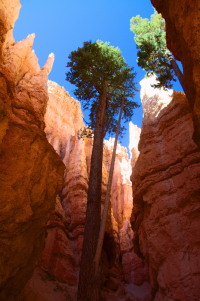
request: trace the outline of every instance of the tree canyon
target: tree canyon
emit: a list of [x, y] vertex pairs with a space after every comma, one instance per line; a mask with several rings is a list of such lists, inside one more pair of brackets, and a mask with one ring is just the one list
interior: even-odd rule
[[[0, 7], [0, 160], [0, 301], [75, 301], [76, 297], [84, 232], [91, 156], [93, 144], [93, 138], [79, 139], [79, 132], [84, 126], [81, 104], [55, 82], [47, 80], [53, 64], [54, 54], [50, 55], [44, 67], [40, 69], [37, 58], [32, 48], [34, 35], [28, 36], [25, 40], [15, 43], [12, 34], [12, 30], [21, 6], [18, 0], [1, 0]], [[177, 17], [176, 31], [180, 38], [175, 41], [171, 36], [171, 23], [174, 17], [170, 5], [151, 0], [160, 12], [165, 7], [163, 14], [166, 18], [168, 43], [177, 58], [183, 58], [184, 83], [193, 100], [191, 108], [183, 92], [165, 91], [152, 88], [154, 77], [141, 81], [141, 97], [143, 109], [143, 120], [141, 129], [130, 122], [130, 160], [127, 149], [118, 144], [112, 185], [112, 191], [100, 265], [102, 270], [101, 301], [200, 301], [200, 237], [199, 233], [200, 219], [200, 151], [198, 147], [198, 92], [199, 80], [196, 62], [198, 58], [196, 40], [191, 44], [185, 34], [185, 27], [180, 25], [182, 16]], [[104, 141], [101, 210], [103, 208], [114, 142], [113, 138]], [[194, 14], [188, 13], [186, 25], [192, 24], [194, 31], [197, 26], [197, 9]], [[183, 51], [180, 55], [180, 47], [176, 45], [183, 38], [180, 45], [190, 53], [191, 71]], [[186, 5], [183, 1], [189, 12], [191, 4]]]
[[[51, 298], [54, 293], [49, 286], [49, 292], [44, 291], [37, 291], [37, 287], [34, 283], [41, 282], [41, 274], [46, 273], [54, 277], [61, 287], [63, 299], [67, 292], [72, 301], [76, 299], [76, 294], [80, 264], [84, 230], [87, 199], [88, 181], [92, 148], [92, 138], [79, 139], [78, 135], [80, 129], [84, 126], [80, 103], [71, 97], [64, 89], [54, 82], [48, 81], [49, 100], [45, 117], [46, 126], [45, 130], [48, 140], [53, 146], [56, 151], [61, 157], [66, 167], [64, 178], [64, 183], [62, 192], [57, 200], [53, 218], [48, 222], [46, 244], [42, 256], [40, 267], [36, 269], [33, 277], [25, 288], [28, 299], [33, 292], [38, 300], [44, 300], [41, 298]], [[131, 169], [128, 158], [127, 150], [118, 143], [112, 187], [112, 194], [104, 241], [101, 261], [101, 265], [103, 272], [103, 280], [104, 288], [102, 292], [102, 299], [109, 300], [113, 298], [121, 300], [119, 295], [123, 293], [122, 299], [127, 298], [139, 297], [139, 300], [148, 300], [149, 291], [148, 276], [148, 270], [143, 259], [138, 258], [134, 252], [132, 240], [134, 235], [130, 223], [130, 218], [132, 210], [132, 189], [130, 179]], [[105, 197], [113, 147], [114, 143], [114, 138], [104, 142], [102, 190], [102, 212]], [[137, 148], [140, 130], [136, 127], [136, 132], [134, 144], [136, 150], [132, 160], [135, 164], [138, 155]], [[140, 292], [132, 293], [132, 286], [137, 288]], [[53, 301], [60, 297], [55, 294]]]

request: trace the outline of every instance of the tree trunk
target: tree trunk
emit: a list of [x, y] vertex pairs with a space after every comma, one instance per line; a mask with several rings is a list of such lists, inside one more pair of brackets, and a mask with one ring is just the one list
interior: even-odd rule
[[106, 105], [107, 85], [105, 81], [103, 93], [100, 97], [98, 106], [94, 136], [91, 164], [89, 184], [88, 193], [88, 198], [86, 216], [85, 225], [84, 240], [83, 244], [81, 262], [79, 278], [78, 293], [77, 301], [99, 301], [101, 280], [101, 276], [99, 273], [95, 279], [94, 276], [94, 258], [97, 245], [99, 231], [100, 227], [101, 213], [101, 193], [102, 171], [103, 148], [104, 126]]
[[107, 217], [109, 204], [110, 198], [111, 189], [113, 176], [114, 166], [116, 154], [117, 145], [119, 132], [124, 102], [126, 87], [125, 89], [121, 105], [120, 113], [118, 123], [116, 134], [115, 138], [113, 151], [112, 156], [111, 164], [109, 173], [109, 177], [107, 187], [106, 195], [104, 204], [104, 208], [102, 218], [100, 230], [99, 235], [96, 252], [94, 262], [95, 260], [95, 276], [97, 275], [98, 271], [99, 265], [102, 249], [104, 237], [105, 230]]
[[190, 104], [187, 94], [187, 91], [183, 83], [183, 75], [178, 65], [175, 60], [175, 59], [172, 58], [171, 62], [170, 60], [171, 64], [171, 65], [179, 81], [186, 96], [188, 100], [189, 104]]

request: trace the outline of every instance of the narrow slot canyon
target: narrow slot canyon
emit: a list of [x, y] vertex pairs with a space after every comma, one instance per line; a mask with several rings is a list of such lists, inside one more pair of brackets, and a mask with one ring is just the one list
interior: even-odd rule
[[[0, 188], [1, 195], [0, 206], [0, 301], [76, 301], [84, 235], [93, 138], [80, 138], [80, 132], [85, 126], [81, 103], [69, 95], [65, 88], [48, 79], [55, 58], [51, 53], [41, 69], [36, 55], [32, 47], [35, 35], [31, 35], [16, 44], [13, 37], [13, 26], [19, 15], [20, 4], [18, 0], [3, 1], [0, 5]], [[185, 85], [193, 103], [188, 100], [183, 92], [165, 89], [156, 89], [151, 86], [156, 83], [155, 75], [140, 81], [140, 95], [143, 112], [142, 128], [129, 122], [129, 150], [118, 143], [117, 147], [109, 209], [100, 263], [102, 274], [101, 301], [200, 301], [200, 201], [199, 96], [199, 45], [193, 34], [200, 26], [197, 16], [199, 12], [193, 12], [192, 1], [188, 1], [186, 24], [192, 28], [192, 37], [186, 36], [182, 23], [182, 11], [175, 5], [177, 17], [176, 33], [181, 36], [177, 42], [182, 38], [185, 42], [181, 44], [190, 60], [181, 53], [171, 32], [174, 16], [170, 3], [151, 0], [154, 6], [162, 13], [167, 23], [167, 40], [175, 57], [179, 57], [183, 64]], [[104, 139], [101, 191], [101, 213], [103, 210], [114, 144], [114, 138]], [[192, 68], [189, 72], [189, 62]]]

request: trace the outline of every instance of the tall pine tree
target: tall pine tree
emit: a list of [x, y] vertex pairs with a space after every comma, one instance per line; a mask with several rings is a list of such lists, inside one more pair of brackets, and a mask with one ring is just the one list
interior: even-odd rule
[[117, 117], [121, 104], [124, 89], [126, 84], [126, 95], [124, 101], [123, 117], [127, 122], [132, 117], [134, 108], [138, 107], [137, 103], [133, 101], [136, 89], [134, 81], [135, 75], [132, 68], [129, 67], [122, 56], [120, 50], [100, 41], [94, 43], [90, 42], [84, 42], [83, 47], [71, 52], [67, 66], [69, 70], [66, 74], [66, 79], [76, 86], [75, 94], [78, 99], [82, 101], [84, 108], [90, 109], [90, 122], [89, 126], [94, 130], [94, 135], [89, 182], [87, 207], [84, 238], [79, 278], [78, 295], [78, 301], [97, 301], [99, 298], [101, 279], [100, 275], [94, 276], [94, 259], [100, 227], [101, 211], [101, 193], [102, 171], [103, 147], [103, 139], [107, 132], [111, 133], [116, 131], [117, 123]]

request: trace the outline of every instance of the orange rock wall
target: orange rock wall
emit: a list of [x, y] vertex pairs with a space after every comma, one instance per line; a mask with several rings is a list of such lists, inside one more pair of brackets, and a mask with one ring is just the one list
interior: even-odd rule
[[44, 67], [40, 70], [37, 58], [32, 49], [34, 35], [30, 35], [23, 41], [15, 43], [12, 34], [12, 30], [19, 13], [20, 5], [19, 0], [2, 0], [0, 4], [0, 89], [0, 187], [1, 194], [0, 207], [0, 301], [18, 300], [18, 294], [30, 277], [39, 260], [44, 247], [46, 224], [52, 214], [55, 204], [56, 196], [62, 187], [62, 177], [64, 170], [64, 166], [61, 160], [47, 140], [44, 131], [44, 116], [48, 99], [48, 94], [46, 86], [48, 78], [53, 62], [53, 55], [50, 55]]
[[131, 177], [133, 185], [133, 198], [134, 202], [132, 218], [132, 224], [135, 236], [134, 241], [135, 250], [138, 255], [144, 258], [149, 267], [150, 280], [152, 289], [152, 300], [158, 301], [179, 300], [183, 301], [198, 300], [200, 295], [200, 236], [199, 232], [200, 222], [199, 216], [200, 208], [200, 151], [192, 139], [193, 131], [192, 115], [185, 95], [181, 92], [151, 90], [149, 82], [145, 79], [142, 83], [142, 97], [144, 116], [139, 147], [140, 154], [136, 163]]
[[71, 97], [64, 89], [54, 82], [48, 81], [49, 101], [45, 118], [46, 126], [45, 131], [48, 139], [56, 151], [61, 157], [65, 165], [64, 184], [62, 192], [62, 210], [64, 215], [64, 219], [59, 217], [57, 213], [57, 209], [55, 209], [55, 214], [53, 218], [49, 223], [48, 228], [48, 233], [46, 245], [42, 259], [41, 266], [46, 269], [62, 282], [72, 283], [77, 286], [78, 280], [78, 268], [80, 265], [80, 260], [85, 218], [87, 198], [88, 180], [86, 157], [86, 144], [82, 139], [78, 140], [78, 131], [84, 126], [80, 103]]
[[199, 38], [200, 32], [200, 2], [197, 0], [185, 0], [181, 1], [171, 0], [150, 0], [158, 12], [161, 13], [166, 22], [167, 45], [177, 60], [181, 61], [183, 66], [183, 81], [186, 88], [193, 114], [194, 128], [194, 140], [200, 148], [200, 42]]
[[[64, 89], [54, 82], [48, 81], [49, 100], [45, 118], [46, 127], [45, 130], [48, 140], [53, 146], [62, 159], [66, 167], [64, 178], [64, 185], [60, 199], [63, 206], [59, 205], [60, 214], [58, 211], [58, 202], [56, 207], [54, 216], [48, 223], [48, 234], [45, 247], [40, 265], [43, 269], [55, 276], [57, 280], [63, 283], [70, 283], [77, 286], [84, 232], [90, 164], [92, 149], [92, 139], [78, 139], [78, 132], [84, 126], [80, 103], [72, 98]], [[139, 286], [148, 279], [148, 272], [143, 260], [137, 257], [133, 250], [133, 233], [130, 223], [130, 217], [132, 210], [132, 191], [130, 179], [131, 170], [128, 158], [127, 150], [118, 144], [112, 187], [111, 205], [109, 209], [109, 214], [106, 229], [105, 239], [103, 247], [102, 264], [105, 283], [110, 283], [110, 277], [116, 279], [120, 274], [126, 283], [134, 283]], [[114, 142], [114, 138], [104, 142], [103, 170], [102, 185], [102, 211], [105, 197], [112, 154]], [[136, 129], [135, 140], [132, 161], [136, 161], [138, 156], [137, 143], [139, 140], [140, 129]]]

